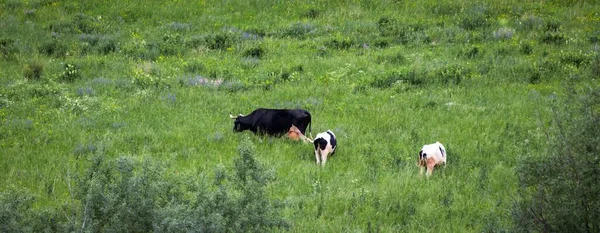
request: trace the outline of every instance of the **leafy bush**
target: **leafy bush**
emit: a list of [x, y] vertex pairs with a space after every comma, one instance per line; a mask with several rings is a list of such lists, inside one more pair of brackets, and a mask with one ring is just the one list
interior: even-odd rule
[[106, 231], [133, 232], [171, 231], [180, 232], [198, 231], [203, 232], [266, 232], [274, 228], [284, 228], [289, 225], [278, 215], [281, 205], [266, 198], [265, 188], [274, 178], [273, 174], [262, 167], [254, 158], [254, 149], [250, 141], [245, 141], [238, 147], [239, 155], [234, 161], [235, 176], [228, 175], [224, 168], [217, 169], [213, 184], [202, 181], [198, 183], [190, 182], [191, 179], [172, 179], [165, 176], [165, 166], [150, 159], [139, 161], [131, 157], [120, 157], [110, 160], [100, 153], [93, 157], [87, 172], [77, 179], [78, 186], [74, 196], [81, 202], [80, 209], [81, 213], [77, 219], [77, 226], [84, 231], [102, 232]]
[[74, 15], [73, 19], [64, 21], [64, 20], [57, 21], [50, 23], [49, 29], [53, 32], [58, 33], [71, 34], [75, 33], [80, 34], [90, 34], [99, 33], [103, 32], [103, 28], [100, 21], [93, 17], [81, 13]]
[[370, 87], [381, 88], [387, 88], [391, 87], [396, 83], [407, 83], [413, 86], [418, 86], [424, 84], [424, 80], [422, 78], [418, 77], [417, 73], [413, 70], [414, 71], [402, 72], [394, 72], [388, 75], [381, 77], [377, 78], [370, 83]]
[[540, 42], [548, 44], [561, 45], [565, 43], [566, 43], [566, 39], [564, 35], [560, 34], [561, 33], [545, 32], [540, 38]]
[[328, 48], [341, 50], [345, 50], [349, 49], [353, 46], [354, 42], [349, 38], [334, 38], [325, 42], [325, 46]]
[[523, 43], [522, 45], [521, 43], [520, 50], [519, 50], [522, 54], [527, 55], [531, 55], [533, 53], [533, 49], [531, 45], [528, 43]]
[[45, 64], [39, 61], [35, 60], [31, 61], [26, 64], [25, 65], [23, 69], [23, 74], [26, 79], [31, 80], [40, 80], [42, 76]]
[[461, 83], [464, 78], [469, 78], [471, 74], [471, 70], [467, 68], [463, 67], [459, 65], [450, 65], [452, 66], [447, 66], [437, 70], [433, 72], [433, 76], [431, 78], [432, 82], [440, 84], [445, 84], [443, 85], [452, 84], [457, 85]]
[[61, 81], [72, 82], [73, 82], [81, 78], [81, 74], [79, 66], [75, 64], [69, 63], [65, 63], [63, 67], [63, 71], [59, 74], [59, 78]]
[[265, 50], [261, 47], [260, 46], [258, 47], [254, 47], [246, 50], [243, 54], [246, 57], [251, 57], [259, 59], [265, 54]]
[[594, 77], [600, 77], [600, 53], [598, 53], [594, 55], [591, 62], [591, 75]]
[[552, 110], [554, 117], [552, 126], [547, 133], [549, 139], [548, 156], [536, 156], [530, 155], [521, 165], [519, 171], [521, 187], [519, 201], [515, 203], [512, 211], [517, 229], [524, 232], [600, 232], [600, 213], [596, 210], [600, 209], [600, 184], [598, 180], [600, 176], [600, 91], [597, 87], [588, 89], [583, 92], [578, 91], [571, 87], [567, 92], [568, 96], [566, 100], [555, 102]]
[[17, 47], [13, 39], [0, 39], [0, 54], [1, 58], [8, 60], [13, 60], [18, 52], [19, 52]]
[[229, 33], [220, 33], [218, 34], [212, 34], [205, 37], [204, 38], [204, 42], [206, 46], [210, 49], [217, 50], [226, 50], [226, 49], [231, 47], [237, 40], [237, 39], [233, 34]]
[[459, 26], [464, 29], [467, 30], [472, 31], [477, 30], [482, 28], [486, 28], [491, 25], [490, 24], [487, 17], [486, 12], [487, 9], [484, 7], [474, 7], [470, 9], [469, 9], [464, 13], [462, 18], [460, 21]]
[[309, 23], [303, 23], [299, 22], [291, 25], [287, 28], [283, 30], [282, 35], [286, 37], [290, 37], [294, 38], [303, 39], [307, 37], [308, 35], [316, 33], [316, 28], [313, 24]]
[[30, 210], [32, 206], [34, 201], [34, 197], [30, 194], [23, 191], [19, 191], [14, 189], [10, 189], [1, 193], [0, 194], [0, 231], [5, 232], [22, 232], [24, 231], [23, 227], [28, 225], [29, 219]]
[[503, 27], [493, 32], [493, 37], [498, 40], [507, 40], [512, 38], [515, 32], [515, 30], [511, 28], [505, 27]]
[[478, 46], [474, 46], [466, 52], [464, 54], [465, 57], [471, 59], [473, 59], [481, 55], [482, 53], [482, 52]]
[[315, 19], [318, 18], [321, 14], [321, 13], [318, 9], [312, 8], [311, 8], [303, 14], [303, 18], [304, 17], [311, 19]]
[[203, 63], [194, 60], [194, 61], [189, 62], [184, 65], [184, 69], [186, 72], [193, 73], [197, 73], [205, 70], [205, 67]]
[[181, 55], [184, 51], [183, 41], [183, 37], [179, 34], [165, 34], [162, 39], [161, 43], [159, 44], [159, 48], [160, 54], [167, 56], [176, 55]]
[[538, 29], [543, 27], [544, 23], [543, 19], [533, 15], [524, 15], [519, 21], [519, 25], [525, 29], [526, 30], [533, 30]]
[[49, 41], [42, 44], [38, 49], [39, 53], [43, 55], [51, 56], [56, 57], [64, 57], [67, 53], [68, 48], [63, 43], [56, 39], [53, 39]]
[[407, 59], [402, 53], [395, 53], [397, 54], [382, 56], [378, 56], [376, 60], [376, 61], [378, 64], [387, 63], [398, 65], [402, 65], [406, 64], [408, 60]]

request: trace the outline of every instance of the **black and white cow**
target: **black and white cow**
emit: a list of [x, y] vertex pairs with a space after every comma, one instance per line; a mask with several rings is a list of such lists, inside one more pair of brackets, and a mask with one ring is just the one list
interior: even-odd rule
[[311, 116], [308, 111], [301, 109], [270, 109], [260, 108], [255, 110], [251, 113], [245, 116], [240, 114], [236, 117], [230, 115], [230, 118], [235, 119], [234, 123], [233, 132], [240, 132], [249, 130], [256, 134], [264, 134], [272, 136], [280, 136], [288, 133], [292, 125], [296, 126], [301, 133], [304, 134], [308, 126], [310, 132]]
[[417, 164], [420, 168], [420, 173], [421, 175], [426, 168], [426, 176], [430, 176], [432, 173], [436, 165], [442, 165], [446, 166], [447, 156], [446, 150], [444, 146], [439, 142], [434, 142], [436, 143], [424, 145], [419, 152], [419, 158]]
[[337, 146], [337, 142], [336, 138], [334, 134], [331, 130], [326, 130], [328, 131], [317, 134], [313, 142], [315, 150], [316, 163], [319, 165], [325, 166], [326, 161], [329, 154], [333, 155], [335, 152]]

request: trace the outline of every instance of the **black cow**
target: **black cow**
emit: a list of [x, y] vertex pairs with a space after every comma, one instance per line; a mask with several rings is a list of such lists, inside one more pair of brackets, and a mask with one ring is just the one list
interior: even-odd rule
[[308, 111], [301, 109], [272, 109], [258, 108], [248, 115], [244, 116], [240, 114], [236, 117], [230, 115], [231, 119], [235, 119], [233, 130], [235, 132], [241, 132], [245, 130], [249, 130], [256, 134], [264, 134], [272, 136], [280, 136], [287, 133], [292, 125], [296, 126], [300, 130], [302, 134], [305, 134], [306, 128], [309, 127], [309, 131], [311, 131], [310, 125], [311, 123], [311, 116]]

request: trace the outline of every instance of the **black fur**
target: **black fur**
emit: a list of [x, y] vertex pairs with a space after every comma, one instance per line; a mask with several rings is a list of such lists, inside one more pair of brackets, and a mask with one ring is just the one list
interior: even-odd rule
[[256, 134], [265, 134], [275, 136], [279, 136], [287, 133], [291, 126], [294, 125], [299, 129], [302, 134], [305, 134], [307, 126], [311, 132], [311, 116], [308, 111], [301, 109], [294, 109], [290, 110], [286, 109], [267, 109], [261, 108], [255, 110], [247, 116], [240, 116], [235, 119], [233, 130], [235, 132], [240, 132], [245, 130], [249, 130]]
[[321, 138], [316, 138], [318, 139], [315, 139], [313, 143], [316, 151], [318, 149], [320, 148], [322, 150], [324, 150], [325, 149], [327, 145], [327, 141], [325, 139]]
[[327, 130], [327, 134], [331, 135], [330, 136], [330, 142], [332, 147], [332, 151], [333, 150], [331, 154], [333, 155], [335, 153], [337, 144], [337, 141], [334, 135], [328, 131]]
[[419, 153], [419, 159], [422, 160], [426, 160], [427, 156], [427, 155], [425, 152], [424, 154], [422, 149]]

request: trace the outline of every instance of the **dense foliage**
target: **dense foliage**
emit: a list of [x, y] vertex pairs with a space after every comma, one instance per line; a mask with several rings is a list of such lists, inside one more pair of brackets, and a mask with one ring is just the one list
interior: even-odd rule
[[600, 175], [600, 88], [581, 90], [570, 89], [567, 100], [558, 101], [553, 108], [555, 114], [553, 123], [548, 135], [550, 143], [547, 152], [549, 157], [531, 157], [520, 166], [521, 200], [515, 207], [513, 212], [519, 229], [525, 232], [600, 232], [600, 215], [597, 210], [600, 206], [600, 185], [597, 181]]

